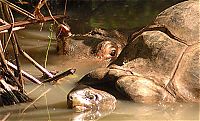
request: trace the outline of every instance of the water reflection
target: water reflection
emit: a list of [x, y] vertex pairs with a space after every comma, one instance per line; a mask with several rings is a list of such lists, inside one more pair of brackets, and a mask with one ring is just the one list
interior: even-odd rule
[[47, 111], [46, 105], [40, 106], [39, 107], [37, 102], [35, 105], [37, 109], [32, 106], [32, 107], [22, 114], [21, 112], [25, 106], [24, 104], [15, 106], [7, 107], [4, 108], [0, 110], [0, 118], [1, 120], [3, 115], [7, 114], [8, 111], [11, 112], [11, 116], [8, 121], [15, 121], [19, 120], [30, 121], [42, 121], [46, 120], [57, 121], [86, 121], [90, 120], [107, 121], [118, 121], [147, 120], [192, 120], [196, 121], [199, 120], [199, 104], [185, 103], [168, 104], [162, 105], [156, 105], [158, 104], [153, 105], [137, 104], [131, 102], [125, 101], [119, 101], [116, 110], [112, 112], [113, 111], [107, 112], [96, 112], [76, 113], [72, 110], [69, 110], [64, 107], [66, 106], [65, 102], [56, 103], [49, 105], [49, 110]]
[[121, 101], [116, 109], [109, 117], [106, 117], [101, 121], [105, 120], [105, 121], [109, 119], [110, 120], [131, 120], [129, 119], [136, 120], [177, 120], [198, 120], [199, 118], [199, 104], [178, 103], [172, 104], [156, 104], [152, 105], [142, 104], [131, 103], [126, 101]]
[[156, 16], [162, 11], [167, 8], [179, 2], [184, 1], [182, 0], [130, 0], [110, 1], [102, 2], [95, 0], [88, 2], [81, 0], [79, 1], [82, 1], [78, 3], [71, 1], [69, 2], [68, 7], [68, 13], [70, 17], [70, 21], [68, 23], [71, 27], [73, 33], [84, 33], [89, 32], [91, 28], [100, 27], [106, 29], [115, 29], [119, 30], [132, 31], [137, 28], [140, 28], [147, 25], [151, 23]]
[[72, 121], [96, 121], [103, 118], [104, 117], [108, 115], [114, 111], [112, 110], [103, 112], [99, 111], [94, 111], [96, 112], [91, 111], [83, 112], [79, 113], [73, 112], [71, 116], [73, 117], [69, 120]]

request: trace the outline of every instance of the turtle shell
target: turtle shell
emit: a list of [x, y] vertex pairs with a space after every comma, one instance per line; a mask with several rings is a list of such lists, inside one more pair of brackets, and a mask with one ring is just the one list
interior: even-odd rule
[[128, 96], [135, 102], [149, 103], [153, 102], [153, 103], [161, 101], [168, 102], [184, 101], [185, 102], [200, 102], [200, 97], [199, 69], [200, 71], [199, 60], [200, 45], [199, 42], [199, 24], [200, 12], [198, 7], [199, 3], [198, 1], [191, 1], [193, 0], [179, 3], [165, 10], [158, 15], [155, 20], [153, 24], [143, 30], [127, 44], [118, 57], [107, 69], [101, 69], [99, 73], [97, 70], [85, 76], [80, 82], [88, 82], [88, 78], [90, 78], [90, 84], [93, 80], [94, 83], [100, 82], [105, 83], [109, 81], [115, 82], [117, 90]]
[[[199, 57], [200, 47], [199, 28], [200, 23], [199, 18], [200, 18], [199, 3], [198, 1], [186, 1], [175, 5], [165, 10], [158, 15], [155, 20], [154, 23], [148, 31], [148, 29], [143, 32], [128, 44], [123, 50], [117, 59], [113, 64], [116, 64], [125, 70], [130, 70], [134, 76], [127, 75], [121, 76], [117, 81], [117, 86], [119, 91], [126, 93], [136, 102], [154, 102], [160, 100], [165, 100], [168, 102], [176, 101], [195, 102], [199, 102], [200, 100], [199, 94], [200, 94], [199, 72], [200, 68], [199, 63]], [[158, 27], [162, 27], [168, 30], [166, 31], [162, 31], [157, 29]], [[173, 96], [175, 100], [172, 98]]]
[[191, 1], [186, 1], [175, 5], [165, 10], [158, 15], [153, 23], [159, 26], [163, 26], [167, 28], [174, 36], [180, 39], [180, 41], [188, 45], [191, 45], [196, 43], [199, 42], [199, 34], [200, 22], [199, 20], [200, 16], [199, 1], [193, 1], [189, 0]]

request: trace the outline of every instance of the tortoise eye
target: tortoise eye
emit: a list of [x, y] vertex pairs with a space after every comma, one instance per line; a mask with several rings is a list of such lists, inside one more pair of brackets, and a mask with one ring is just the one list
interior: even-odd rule
[[112, 50], [110, 54], [111, 56], [115, 56], [116, 54], [116, 50]]
[[90, 93], [92, 92], [87, 92], [85, 95], [87, 99], [92, 100], [96, 100], [97, 99], [97, 95]]
[[91, 94], [91, 95], [88, 96], [88, 97], [90, 100], [95, 99], [95, 96]]
[[71, 95], [69, 95], [68, 98], [69, 100], [73, 100], [73, 96]]

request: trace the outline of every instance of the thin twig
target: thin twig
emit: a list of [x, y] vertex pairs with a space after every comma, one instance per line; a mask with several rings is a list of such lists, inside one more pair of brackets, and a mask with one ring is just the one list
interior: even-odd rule
[[6, 121], [9, 117], [11, 115], [10, 111], [9, 113], [7, 113], [1, 121]]
[[18, 12], [20, 12], [20, 13], [25, 15], [26, 16], [32, 19], [35, 19], [35, 16], [29, 12], [25, 10], [10, 2], [6, 0], [0, 0], [0, 2], [1, 2], [7, 5]]
[[24, 109], [22, 112], [22, 114], [32, 105], [43, 96], [51, 90], [51, 88], [50, 88], [44, 92], [37, 98], [26, 107]]
[[67, 13], [67, 0], [65, 2], [65, 6], [64, 13], [63, 13], [66, 17]]
[[[17, 45], [17, 39], [15, 33], [13, 33], [12, 29], [10, 33], [12, 36], [11, 40], [13, 47], [13, 51], [15, 56], [17, 68], [17, 74], [19, 82], [22, 86], [21, 92], [22, 91], [24, 91], [24, 82], [22, 78], [21, 68], [19, 58], [19, 53]], [[12, 23], [12, 28], [13, 30], [14, 22], [15, 22], [14, 17], [11, 10], [9, 9], [8, 8], [11, 17]]]
[[[48, 121], [52, 121], [50, 120], [51, 118], [49, 109], [48, 105], [47, 96], [45, 93], [44, 98], [45, 96], [45, 101], [47, 110], [48, 116]], [[45, 85], [44, 83], [44, 87], [45, 89]]]
[[8, 21], [10, 23], [5, 25], [9, 25], [12, 26], [8, 29], [11, 29], [7, 31], [10, 33], [8, 38], [9, 39], [5, 40], [5, 45], [3, 51], [4, 53], [10, 40], [12, 36], [13, 31], [12, 31], [14, 27], [13, 22], [14, 24], [14, 19], [12, 15], [11, 16], [12, 13], [9, 8], [9, 6], [8, 6], [4, 4], [3, 3], [2, 8], [3, 6], [2, 11], [4, 15], [4, 19]]
[[[38, 20], [28, 20], [24, 21], [19, 21], [14, 23], [14, 27], [20, 26], [24, 26], [29, 24], [40, 23], [40, 21]], [[0, 27], [0, 31], [9, 29], [10, 27], [11, 29], [11, 25], [3, 25], [1, 26]], [[65, 18], [67, 17], [63, 15], [55, 15], [57, 16], [53, 16], [54, 19], [58, 19]], [[48, 15], [48, 17], [44, 17], [44, 22], [52, 20], [52, 17], [49, 17]]]
[[57, 24], [59, 25], [58, 21], [55, 19], [50, 10], [46, 2], [45, 4], [48, 10], [49, 14], [51, 17], [56, 23]]
[[[13, 35], [13, 30], [12, 32], [14, 25], [14, 18], [10, 9], [5, 3], [3, 6], [5, 8], [3, 8], [4, 10], [3, 11], [5, 15], [4, 16], [6, 20], [8, 20], [9, 23], [13, 23], [11, 25], [11, 27], [8, 31], [10, 34], [8, 39], [7, 42], [8, 43], [10, 39]], [[23, 91], [23, 87], [21, 76], [20, 77], [19, 75], [19, 80], [18, 82], [12, 73], [7, 66], [3, 52], [3, 48], [2, 48], [1, 49], [2, 52], [1, 53], [2, 63], [5, 63], [5, 66], [4, 66], [6, 69], [8, 73], [9, 71], [11, 78], [13, 75], [13, 78], [17, 83], [20, 90], [21, 91]], [[15, 46], [14, 45], [14, 40], [12, 39], [11, 38], [14, 52], [15, 56], [15, 57], [17, 61], [18, 62], [18, 60]], [[18, 67], [18, 72], [19, 72], [18, 74], [20, 75], [20, 71], [19, 64], [20, 63], [17, 63]], [[2, 46], [1, 44], [1, 48]], [[7, 47], [7, 44], [6, 45]]]
[[[3, 52], [5, 52], [9, 43], [12, 36], [12, 33], [13, 31], [6, 30], [11, 33], [9, 35], [9, 36], [6, 42], [4, 47]], [[12, 28], [12, 30], [13, 30], [13, 29]]]
[[35, 91], [36, 90], [40, 87], [42, 86], [40, 85], [37, 86], [33, 89], [27, 93], [26, 94], [28, 95]]
[[58, 87], [65, 93], [68, 94], [68, 92], [59, 85], [55, 85]]
[[8, 23], [4, 20], [0, 18], [0, 23], [2, 24], [9, 25], [9, 23]]
[[32, 58], [23, 50], [22, 50], [20, 46], [18, 46], [20, 54], [30, 61], [33, 65], [43, 73], [46, 73], [44, 74], [49, 75], [47, 76], [51, 78], [55, 76], [48, 71], [48, 70], [43, 67]]
[[41, 0], [37, 3], [39, 4], [35, 7], [40, 10], [42, 7], [46, 2], [46, 0]]
[[[1, 59], [0, 60], [3, 68], [8, 72], [11, 77], [9, 78], [13, 78], [11, 79], [16, 80], [15, 76], [14, 75], [10, 69], [9, 69], [4, 56], [3, 52], [3, 48], [2, 47], [1, 49], [2, 45], [0, 40], [0, 57]], [[16, 82], [18, 87], [21, 88], [22, 88], [22, 86], [18, 81], [14, 81]]]
[[62, 78], [71, 74], [74, 74], [76, 70], [77, 69], [70, 69], [66, 71], [53, 77], [54, 78], [50, 78], [44, 81], [45, 82], [57, 81], [58, 80]]
[[[43, 83], [31, 75], [26, 72], [22, 70], [21, 71], [23, 76], [30, 80], [31, 81], [38, 84], [42, 84]], [[6, 60], [5, 61], [9, 67], [15, 70], [17, 70], [17, 66], [16, 66], [10, 62]]]
[[13, 87], [7, 83], [5, 81], [1, 76], [0, 78], [0, 84], [3, 85], [3, 86], [8, 93], [10, 93], [11, 96], [12, 94], [12, 99], [13, 99], [15, 103], [19, 103], [20, 102], [16, 96], [13, 92], [13, 91], [11, 90], [15, 88]]
[[[13, 31], [22, 30], [20, 29], [25, 29], [25, 27], [15, 27], [11, 30]], [[4, 31], [0, 31], [0, 34], [5, 33], [9, 32], [7, 31], [9, 30], [2, 30]]]
[[53, 24], [51, 24], [49, 29], [50, 33], [50, 36], [48, 36], [49, 40], [49, 41], [46, 52], [45, 61], [44, 66], [46, 69], [47, 65], [48, 55], [51, 44], [53, 33], [53, 28], [52, 30]]
[[55, 76], [48, 71], [48, 70], [43, 67], [32, 58], [19, 46], [18, 42], [17, 40], [17, 44], [20, 54], [30, 61], [33, 65], [43, 73], [46, 73], [44, 74], [49, 75], [47, 76], [51, 78]]
[[5, 4], [2, 4], [3, 8], [2, 7], [3, 11], [4, 17], [3, 19], [9, 23], [11, 23], [12, 22], [11, 17], [9, 11], [9, 6]]

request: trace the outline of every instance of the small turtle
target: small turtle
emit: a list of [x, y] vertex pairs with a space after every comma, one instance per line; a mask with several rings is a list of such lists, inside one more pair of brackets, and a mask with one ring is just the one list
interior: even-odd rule
[[[200, 22], [199, 20], [200, 16], [199, 1], [190, 1], [185, 1], [175, 5], [165, 10], [158, 15], [153, 23], [132, 36], [132, 40], [127, 44], [115, 61], [106, 68], [100, 68], [91, 72], [83, 77], [78, 83], [92, 86], [104, 84], [113, 83], [115, 90], [134, 102], [143, 103], [154, 103], [177, 102], [200, 102], [200, 96], [199, 69], [200, 71], [199, 62], [200, 41], [199, 34]], [[101, 94], [97, 91], [94, 91], [94, 95]]]

